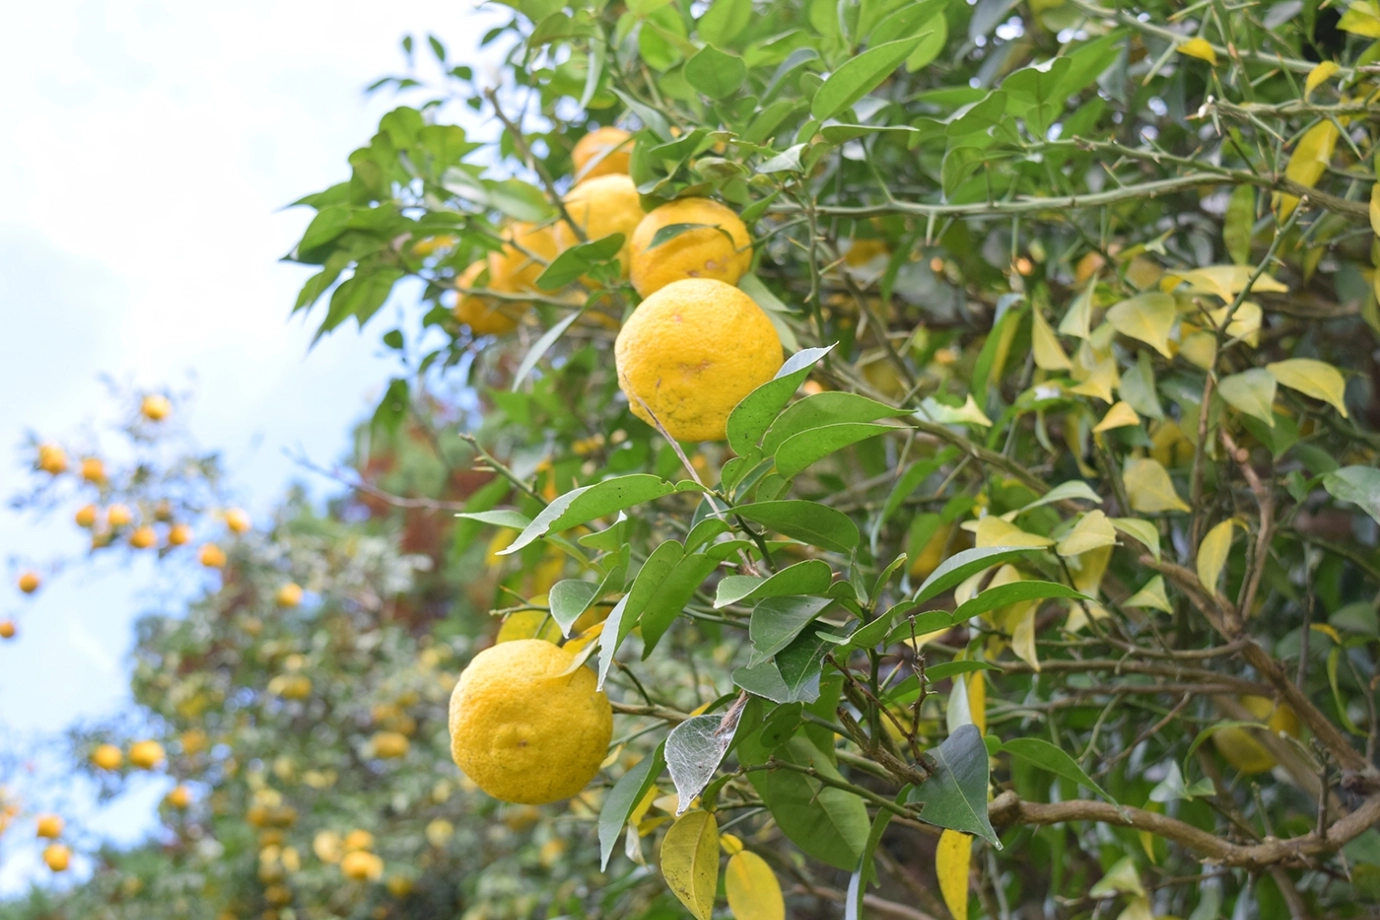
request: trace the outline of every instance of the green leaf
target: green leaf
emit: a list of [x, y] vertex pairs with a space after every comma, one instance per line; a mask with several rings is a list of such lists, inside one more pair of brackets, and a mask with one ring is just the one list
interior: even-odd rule
[[[783, 833], [805, 854], [842, 870], [851, 871], [857, 866], [865, 846], [870, 824], [864, 800], [846, 791], [822, 784], [811, 776], [790, 770], [753, 770], [747, 775]], [[763, 750], [759, 743], [740, 746], [740, 757], [744, 763], [754, 765], [766, 763], [769, 756], [802, 767], [809, 767], [832, 779], [842, 779], [831, 760], [803, 735], [798, 735], [773, 751]]]
[[786, 440], [798, 434], [831, 425], [869, 422], [906, 415], [908, 410], [895, 408], [860, 395], [843, 392], [829, 391], [808, 396], [785, 409], [775, 420], [762, 438], [762, 449], [765, 455], [773, 455]]
[[788, 359], [772, 380], [756, 388], [734, 408], [727, 422], [727, 436], [731, 449], [741, 457], [748, 454], [808, 375], [816, 362], [827, 354], [834, 346], [805, 349]]
[[678, 816], [689, 809], [694, 799], [700, 795], [711, 780], [732, 743], [744, 708], [737, 705], [724, 713], [694, 716], [672, 729], [665, 741], [665, 758], [678, 794]]
[[735, 603], [754, 603], [769, 597], [796, 595], [822, 595], [828, 590], [833, 577], [831, 566], [821, 560], [806, 560], [787, 567], [765, 579], [752, 576], [729, 575], [720, 580], [714, 605], [716, 609]]
[[714, 570], [718, 563], [716, 559], [703, 553], [691, 553], [684, 556], [664, 579], [652, 595], [645, 603], [639, 619], [644, 644], [643, 659], [648, 657], [668, 628], [682, 612], [706, 577]]
[[812, 703], [820, 697], [823, 656], [835, 646], [839, 637], [825, 627], [812, 625], [786, 647], [776, 654], [774, 661], [765, 661], [735, 670], [732, 675], [735, 684], [751, 693], [781, 704], [786, 704], [800, 701]]
[[1004, 743], [1001, 748], [1011, 754], [1029, 762], [1042, 769], [1094, 790], [1105, 799], [1114, 803], [1116, 800], [1094, 781], [1070, 755], [1058, 747], [1041, 739], [1032, 737], [1014, 738]]
[[[845, 907], [845, 920], [861, 920], [864, 916], [864, 898], [867, 886], [878, 884], [874, 860], [875, 852], [894, 813], [886, 808], [879, 808], [876, 813], [857, 867], [850, 878]], [[905, 786], [895, 797], [895, 803], [901, 806], [910, 788]]]
[[544, 192], [535, 186], [515, 178], [498, 181], [486, 181], [484, 185], [487, 192], [488, 203], [506, 215], [517, 220], [533, 223], [538, 223], [550, 219], [555, 213]]
[[740, 91], [747, 79], [747, 69], [742, 58], [719, 50], [711, 45], [706, 45], [687, 61], [684, 67], [684, 79], [693, 87], [712, 99], [724, 99]]
[[576, 579], [565, 579], [554, 583], [548, 594], [551, 615], [560, 628], [563, 636], [570, 637], [570, 627], [585, 611], [596, 597], [599, 586], [593, 582]]
[[696, 27], [700, 38], [706, 42], [715, 45], [727, 45], [742, 34], [750, 23], [753, 10], [751, 0], [714, 0], [711, 6], [697, 22]]
[[629, 595], [625, 595], [616, 604], [605, 621], [600, 638], [600, 645], [597, 689], [602, 690], [616, 652], [635, 624], [635, 618], [624, 615], [628, 605]]
[[605, 263], [617, 256], [624, 242], [624, 234], [615, 233], [597, 240], [575, 245], [559, 254], [536, 280], [537, 287], [547, 290], [557, 290], [577, 280], [596, 265]]
[[905, 430], [895, 426], [869, 423], [846, 423], [826, 426], [797, 434], [786, 440], [778, 449], [775, 455], [777, 471], [784, 477], [791, 478], [822, 458], [853, 444], [890, 432]]
[[[948, 628], [956, 624], [949, 611], [926, 611], [917, 615], [906, 617], [892, 629], [886, 640], [888, 645], [922, 636], [927, 633]], [[909, 603], [897, 606], [913, 609]]]
[[598, 824], [601, 859], [601, 872], [606, 869], [616, 843], [634, 809], [654, 783], [665, 767], [664, 744], [624, 773], [607, 794], [601, 809]]
[[846, 554], [858, 545], [860, 536], [857, 526], [846, 514], [814, 502], [799, 500], [779, 500], [740, 506], [732, 511], [743, 518], [761, 524], [770, 530], [818, 547]]
[[675, 490], [675, 486], [655, 475], [639, 473], [608, 479], [590, 486], [582, 487], [560, 496], [543, 509], [513, 543], [497, 555], [508, 555], [514, 553], [550, 532], [565, 530], [669, 494]]
[[991, 825], [987, 812], [987, 798], [989, 774], [987, 749], [977, 728], [972, 725], [963, 725], [950, 734], [939, 747], [926, 752], [926, 757], [934, 763], [935, 771], [924, 783], [912, 789], [908, 797], [909, 802], [923, 805], [921, 819], [927, 823], [979, 836], [998, 849], [1002, 846]]
[[717, 887], [719, 860], [719, 836], [715, 819], [712, 813], [697, 810], [686, 814], [677, 819], [663, 839], [660, 851], [660, 863], [667, 885], [697, 920], [710, 920]]
[[476, 521], [480, 523], [514, 529], [522, 530], [531, 523], [531, 519], [519, 512], [511, 510], [492, 510], [476, 512], [462, 512], [454, 515], [458, 518]]
[[787, 596], [767, 597], [757, 604], [752, 613], [749, 623], [749, 637], [753, 648], [749, 666], [769, 659], [786, 647], [833, 601], [829, 597]]
[[953, 616], [953, 623], [962, 622], [978, 615], [1024, 601], [1054, 598], [1075, 598], [1083, 600], [1092, 600], [1073, 588], [1058, 583], [1036, 580], [1022, 580], [988, 588], [958, 607]]
[[1274, 427], [1273, 405], [1276, 392], [1276, 380], [1267, 370], [1254, 368], [1244, 372], [1221, 378], [1218, 391], [1226, 402], [1243, 413], [1261, 420], [1269, 427]]
[[1064, 108], [1068, 94], [1060, 95], [1061, 86], [1070, 66], [1068, 58], [1056, 58], [1047, 64], [1023, 68], [1012, 73], [1003, 80], [1001, 88], [1007, 95], [1007, 111], [1025, 121], [1034, 135], [1043, 137]]
[[822, 121], [837, 116], [879, 85], [897, 69], [916, 48], [927, 32], [876, 46], [848, 60], [826, 79], [815, 94], [811, 107], [812, 116]]
[[517, 392], [525, 379], [544, 355], [560, 338], [569, 327], [583, 315], [583, 310], [577, 310], [555, 324], [542, 335], [527, 352], [514, 375], [511, 391]]
[[947, 559], [924, 581], [911, 600], [913, 604], [918, 605], [950, 590], [973, 575], [992, 567], [1038, 551], [1036, 547], [987, 547], [961, 551]]
[[371, 419], [371, 427], [377, 430], [385, 430], [395, 435], [399, 426], [408, 413], [410, 404], [409, 386], [407, 380], [402, 378], [392, 378], [386, 391]]
[[1160, 557], [1160, 538], [1158, 529], [1151, 522], [1136, 518], [1110, 518], [1115, 529], [1128, 535], [1150, 549], [1157, 562]]
[[1227, 251], [1234, 263], [1245, 266], [1250, 260], [1252, 233], [1255, 221], [1256, 193], [1253, 185], [1243, 184], [1235, 189], [1229, 198], [1223, 226], [1223, 240]]
[[1349, 466], [1322, 475], [1322, 486], [1337, 500], [1355, 504], [1380, 524], [1380, 470], [1373, 467]]

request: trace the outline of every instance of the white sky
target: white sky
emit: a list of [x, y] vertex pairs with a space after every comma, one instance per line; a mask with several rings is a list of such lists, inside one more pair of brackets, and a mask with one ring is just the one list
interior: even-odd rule
[[[278, 210], [297, 197], [348, 177], [345, 156], [368, 139], [392, 97], [363, 98], [361, 89], [378, 76], [405, 68], [398, 40], [409, 31], [422, 43], [428, 30], [447, 42], [453, 59], [473, 62], [478, 39], [503, 13], [475, 13], [467, 1], [384, 4], [337, 0], [240, 0], [231, 4], [80, 1], [13, 5], [0, 32], [0, 82], [5, 96], [0, 124], [0, 320], [0, 499], [17, 493], [30, 475], [17, 450], [28, 430], [58, 437], [111, 414], [100, 373], [151, 386], [195, 380], [194, 434], [203, 447], [224, 450], [236, 486], [250, 509], [270, 507], [289, 480], [301, 477], [283, 451], [300, 448], [318, 462], [332, 463], [346, 451], [349, 426], [370, 408], [393, 365], [377, 342], [384, 324], [359, 337], [350, 326], [308, 352], [312, 328], [286, 317], [308, 268], [277, 263], [306, 224], [308, 209]], [[11, 588], [16, 563], [73, 552], [83, 541], [66, 519], [46, 528], [4, 506], [0, 515], [0, 617], [19, 614], [22, 638], [0, 644], [0, 754], [81, 721], [108, 715], [124, 705], [132, 621], [143, 610], [165, 606], [188, 582], [156, 579], [151, 565], [109, 564], [67, 574], [29, 601]], [[130, 841], [147, 832], [162, 784], [152, 784], [115, 809], [96, 813], [71, 792], [26, 782], [30, 805], [74, 809], [89, 831]], [[36, 849], [15, 844], [33, 830], [21, 823], [0, 846], [0, 895], [47, 876], [35, 868]]]

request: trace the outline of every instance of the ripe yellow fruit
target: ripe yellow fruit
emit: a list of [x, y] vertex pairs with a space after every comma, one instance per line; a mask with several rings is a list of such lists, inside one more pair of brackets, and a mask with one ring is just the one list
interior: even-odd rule
[[63, 872], [69, 867], [71, 852], [69, 848], [61, 844], [51, 844], [44, 849], [43, 858], [45, 863], [52, 872]]
[[346, 852], [371, 849], [374, 845], [374, 836], [369, 832], [359, 828], [348, 833], [342, 842]]
[[251, 528], [252, 524], [248, 514], [241, 509], [236, 508], [226, 509], [224, 517], [227, 526], [234, 534], [242, 534], [248, 532]]
[[279, 587], [275, 594], [275, 601], [278, 606], [292, 608], [300, 605], [303, 595], [303, 589], [295, 583], [289, 582]]
[[214, 544], [208, 543], [201, 547], [198, 557], [200, 563], [204, 566], [210, 568], [218, 568], [223, 567], [226, 563], [226, 556], [223, 550]]
[[183, 522], [172, 526], [169, 531], [167, 541], [169, 546], [180, 546], [190, 542], [192, 535], [191, 527]]
[[373, 752], [376, 757], [382, 759], [395, 759], [404, 757], [408, 752], [410, 745], [409, 739], [401, 733], [392, 731], [383, 731], [375, 734], [372, 739]]
[[631, 146], [629, 133], [616, 127], [604, 126], [589, 132], [578, 140], [571, 152], [572, 165], [576, 183], [611, 174], [627, 174], [630, 166]]
[[575, 796], [599, 771], [612, 735], [612, 711], [606, 695], [596, 690], [595, 674], [583, 666], [566, 675], [575, 657], [569, 652], [543, 640], [531, 639], [498, 644], [478, 653], [462, 673], [449, 702], [449, 726], [453, 759], [469, 778], [488, 794], [503, 801], [524, 804], [543, 804]]
[[182, 810], [186, 809], [191, 804], [191, 791], [184, 785], [179, 784], [170, 791], [167, 796], [167, 801], [170, 806], [175, 809]]
[[61, 835], [64, 825], [64, 821], [60, 816], [53, 814], [42, 814], [37, 817], [37, 831], [36, 836], [40, 838], [55, 839]]
[[[626, 278], [630, 270], [631, 241], [634, 232], [646, 214], [641, 205], [640, 196], [631, 178], [623, 174], [609, 174], [588, 180], [575, 187], [564, 199], [567, 212], [584, 233], [588, 241], [595, 241], [615, 233], [623, 234], [624, 242], [617, 256], [621, 265], [622, 276]], [[563, 252], [579, 242], [570, 226], [563, 219], [554, 225], [555, 240]]]
[[[503, 238], [507, 243], [500, 252], [488, 254], [488, 264], [491, 290], [519, 293], [530, 291], [539, 292], [536, 281], [558, 254], [558, 248], [552, 228], [548, 226], [535, 226], [525, 223], [515, 223], [504, 231]], [[521, 309], [529, 308], [530, 304], [515, 304], [511, 307]]]
[[37, 591], [43, 582], [41, 578], [36, 572], [28, 571], [21, 574], [18, 580], [18, 587], [20, 591], [26, 594], [31, 594]]
[[[475, 335], [501, 335], [512, 331], [518, 324], [517, 316], [527, 308], [526, 304], [510, 303], [491, 297], [461, 293], [452, 312], [457, 320], [470, 328]], [[457, 279], [457, 288], [471, 288], [477, 286], [479, 277], [488, 266], [488, 260], [480, 260], [470, 265]]]
[[98, 510], [94, 504], [88, 504], [79, 509], [74, 516], [74, 521], [79, 527], [88, 528], [94, 527], [98, 519]]
[[[1231, 727], [1214, 732], [1212, 738], [1214, 745], [1225, 760], [1241, 773], [1250, 774], [1267, 772], [1277, 765], [1277, 759], [1252, 734], [1252, 730], [1240, 727]], [[1256, 719], [1265, 722], [1271, 732], [1277, 735], [1281, 732], [1297, 738], [1300, 732], [1300, 724], [1296, 713], [1285, 703], [1276, 704], [1272, 699], [1256, 696], [1242, 696], [1239, 701]]]
[[109, 771], [118, 769], [123, 762], [123, 755], [120, 749], [112, 744], [101, 744], [91, 754], [91, 762], [100, 769]]
[[756, 387], [772, 379], [783, 363], [781, 343], [771, 321], [750, 297], [733, 286], [716, 280], [690, 279], [675, 282], [657, 291], [640, 305], [616, 337], [615, 354], [619, 382], [634, 414], [651, 424], [653, 413], [673, 438], [682, 441], [721, 440], [726, 437], [726, 422], [732, 409]]
[[0, 639], [11, 639], [17, 634], [17, 628], [15, 623], [11, 620], [0, 620]]
[[[707, 198], [683, 198], [665, 204], [648, 213], [638, 224], [632, 236], [631, 249], [631, 280], [639, 295], [646, 297], [675, 281], [690, 278], [715, 279], [734, 286], [751, 265], [753, 250], [747, 228], [735, 213], [723, 205]], [[656, 246], [652, 245], [658, 231], [671, 226], [684, 224], [703, 225], [680, 233]]]
[[383, 861], [375, 854], [363, 851], [357, 851], [346, 854], [340, 863], [342, 872], [347, 879], [359, 881], [375, 881], [382, 877], [384, 868]]
[[112, 504], [107, 510], [107, 521], [111, 527], [121, 527], [129, 525], [132, 521], [132, 512], [128, 506], [121, 504]]
[[66, 453], [60, 446], [53, 444], [41, 444], [38, 448], [37, 468], [52, 475], [59, 475], [67, 470], [69, 463]]
[[157, 536], [153, 528], [147, 525], [136, 528], [129, 537], [129, 542], [130, 546], [136, 549], [146, 549], [155, 546], [157, 542]]
[[140, 412], [147, 419], [155, 422], [160, 421], [168, 417], [172, 410], [172, 404], [167, 397], [156, 394], [149, 394], [142, 399]]
[[91, 457], [83, 460], [81, 466], [80, 472], [83, 479], [88, 482], [99, 484], [105, 482], [106, 476], [103, 462], [99, 458]]
[[165, 752], [162, 746], [158, 742], [147, 740], [133, 743], [129, 750], [129, 760], [132, 766], [143, 769], [152, 769], [165, 759]]

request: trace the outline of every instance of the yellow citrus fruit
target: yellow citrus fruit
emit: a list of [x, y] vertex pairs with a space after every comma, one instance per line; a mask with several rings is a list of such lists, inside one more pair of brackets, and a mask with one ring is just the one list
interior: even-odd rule
[[68, 868], [71, 854], [70, 849], [63, 844], [52, 844], [44, 848], [43, 857], [45, 863], [52, 872], [63, 872]]
[[[1250, 774], [1266, 772], [1276, 766], [1278, 760], [1252, 734], [1252, 729], [1232, 727], [1213, 732], [1212, 738], [1214, 745], [1225, 760], [1240, 772]], [[1300, 725], [1297, 715], [1286, 703], [1276, 704], [1272, 699], [1256, 696], [1242, 696], [1239, 701], [1257, 719], [1264, 722], [1273, 734], [1283, 733], [1296, 737], [1300, 734]]]
[[28, 571], [21, 574], [18, 580], [18, 587], [20, 591], [26, 594], [31, 594], [37, 591], [43, 582], [41, 578], [36, 572]]
[[42, 444], [38, 448], [37, 468], [52, 475], [58, 475], [68, 470], [68, 459], [66, 453], [60, 446], [53, 444]]
[[209, 543], [202, 546], [198, 557], [201, 564], [206, 567], [213, 568], [218, 568], [223, 567], [226, 563], [226, 556], [223, 550], [214, 544]]
[[444, 819], [438, 818], [429, 822], [425, 829], [425, 837], [432, 846], [439, 848], [444, 846], [454, 835], [455, 829], [452, 823]]
[[595, 674], [583, 666], [566, 675], [575, 658], [571, 653], [548, 642], [530, 638], [496, 645], [477, 654], [461, 675], [450, 701], [449, 717], [452, 757], [469, 779], [494, 798], [520, 804], [542, 804], [571, 797], [584, 788], [600, 769], [612, 734], [612, 711], [606, 695], [596, 690]]
[[275, 594], [275, 601], [278, 606], [290, 608], [300, 605], [303, 595], [303, 589], [295, 583], [289, 582], [279, 587]]
[[155, 532], [152, 527], [145, 525], [134, 530], [130, 535], [129, 540], [130, 546], [136, 549], [145, 549], [153, 547], [157, 541], [157, 537]]
[[107, 520], [111, 527], [121, 527], [129, 525], [132, 521], [132, 513], [128, 506], [121, 504], [112, 504], [107, 510]]
[[191, 804], [191, 791], [184, 785], [179, 784], [170, 791], [167, 796], [168, 804], [173, 808], [180, 810], [186, 809]]
[[615, 354], [619, 382], [634, 414], [651, 424], [653, 413], [673, 438], [683, 441], [723, 440], [728, 416], [739, 401], [760, 385], [772, 379], [783, 363], [781, 343], [771, 322], [759, 306], [741, 290], [717, 280], [689, 279], [674, 282], [644, 300], [616, 337]]
[[63, 820], [60, 816], [53, 814], [42, 814], [37, 817], [37, 838], [57, 839], [61, 834], [64, 824]]
[[348, 852], [373, 849], [374, 843], [374, 836], [369, 832], [361, 829], [357, 829], [348, 833], [344, 839], [343, 843], [344, 849]]
[[183, 522], [172, 526], [169, 531], [167, 541], [170, 546], [179, 546], [190, 542], [192, 535], [191, 527]]
[[[456, 320], [466, 325], [477, 335], [501, 335], [512, 331], [518, 324], [517, 315], [525, 310], [527, 305], [507, 302], [495, 298], [461, 293], [453, 310]], [[478, 278], [489, 265], [486, 259], [470, 264], [455, 282], [459, 288], [470, 288], [478, 286]]]
[[112, 744], [101, 744], [91, 754], [91, 761], [97, 767], [106, 771], [118, 769], [123, 761], [123, 754], [119, 748]]
[[[641, 220], [631, 236], [631, 280], [639, 295], [646, 297], [673, 282], [684, 279], [715, 279], [734, 286], [750, 267], [753, 251], [747, 228], [735, 213], [723, 205], [710, 199], [693, 197], [675, 200], [654, 209]], [[655, 246], [653, 242], [659, 230], [678, 225], [701, 225], [679, 233]]]
[[383, 871], [383, 861], [376, 855], [362, 850], [349, 853], [343, 857], [340, 864], [343, 873], [346, 878], [359, 881], [375, 881], [382, 877]]
[[15, 623], [11, 620], [0, 620], [0, 639], [12, 639], [17, 633], [17, 628]]
[[[527, 291], [539, 292], [536, 281], [559, 252], [552, 228], [546, 225], [540, 227], [525, 223], [515, 223], [505, 230], [502, 238], [507, 242], [501, 251], [489, 254], [488, 261], [491, 288], [498, 291], [519, 293]], [[528, 308], [528, 304], [512, 304], [518, 308]]]
[[611, 174], [627, 174], [630, 166], [631, 145], [629, 133], [616, 127], [604, 126], [589, 132], [578, 140], [571, 153], [573, 171], [576, 183]]
[[373, 752], [376, 757], [382, 759], [395, 759], [405, 757], [411, 744], [406, 736], [398, 732], [390, 731], [383, 731], [375, 734], [372, 739]]
[[241, 509], [236, 508], [226, 509], [224, 516], [227, 527], [235, 534], [242, 534], [248, 532], [251, 528], [252, 524], [248, 514]]
[[94, 483], [100, 483], [105, 481], [106, 477], [103, 462], [98, 458], [91, 457], [83, 460], [81, 466], [81, 475], [84, 480]]
[[[572, 219], [584, 231], [587, 241], [595, 241], [615, 233], [624, 234], [624, 243], [617, 256], [621, 265], [622, 276], [627, 277], [630, 270], [631, 241], [634, 232], [646, 214], [640, 203], [640, 197], [632, 180], [625, 174], [608, 174], [584, 181], [563, 198], [566, 209]], [[554, 225], [555, 240], [562, 251], [579, 243], [571, 227], [563, 219]]]
[[147, 740], [133, 743], [129, 750], [129, 760], [132, 766], [144, 769], [152, 769], [165, 759], [165, 753], [163, 747], [156, 741]]
[[[495, 639], [495, 644], [534, 638], [553, 643], [559, 642], [561, 638], [560, 628], [545, 610], [525, 610], [510, 614], [504, 621]], [[533, 601], [544, 601], [540, 598], [533, 598]]]
[[172, 410], [171, 402], [167, 397], [156, 394], [149, 394], [142, 399], [140, 411], [145, 418], [151, 421], [160, 421], [168, 417]]
[[77, 525], [84, 528], [90, 528], [95, 526], [98, 518], [98, 510], [94, 504], [88, 504], [79, 509], [74, 516], [74, 520]]

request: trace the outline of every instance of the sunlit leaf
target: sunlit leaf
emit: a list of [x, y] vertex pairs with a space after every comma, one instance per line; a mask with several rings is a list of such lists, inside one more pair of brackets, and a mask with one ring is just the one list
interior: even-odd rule
[[1072, 364], [1050, 325], [1039, 309], [1034, 309], [1032, 333], [1034, 361], [1037, 367], [1046, 370], [1068, 370], [1072, 368]]
[[1139, 425], [1140, 419], [1132, 406], [1127, 401], [1119, 401], [1111, 407], [1100, 422], [1093, 428], [1093, 432], [1101, 432], [1118, 428]]
[[1083, 515], [1070, 533], [1057, 544], [1056, 551], [1060, 556], [1077, 556], [1101, 547], [1116, 545], [1116, 530], [1106, 514], [1100, 510], [1093, 510]]
[[1228, 558], [1236, 523], [1230, 518], [1213, 527], [1204, 537], [1198, 549], [1196, 566], [1199, 579], [1205, 589], [1212, 595], [1218, 594], [1217, 585]]
[[1168, 613], [1173, 613], [1173, 606], [1168, 600], [1164, 581], [1162, 576], [1156, 575], [1148, 583], [1124, 602], [1122, 606], [1153, 609]]

